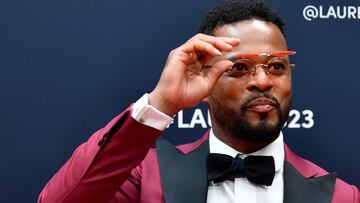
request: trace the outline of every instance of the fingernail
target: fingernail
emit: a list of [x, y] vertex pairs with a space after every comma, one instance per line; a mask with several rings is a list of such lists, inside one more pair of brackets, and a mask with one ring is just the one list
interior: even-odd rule
[[232, 45], [228, 44], [226, 44], [226, 46], [228, 49], [232, 49], [234, 47]]
[[219, 50], [215, 49], [215, 53], [218, 55], [222, 55], [222, 54]]

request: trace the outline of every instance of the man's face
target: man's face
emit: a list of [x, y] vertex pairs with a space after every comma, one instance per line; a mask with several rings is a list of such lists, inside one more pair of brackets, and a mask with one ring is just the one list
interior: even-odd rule
[[[257, 65], [255, 74], [239, 75], [232, 75], [225, 72], [217, 82], [213, 90], [211, 95], [207, 98], [214, 128], [220, 128], [228, 136], [232, 136], [238, 139], [251, 142], [265, 142], [273, 140], [278, 136], [280, 130], [287, 118], [291, 101], [291, 71], [285, 74], [279, 75], [275, 75], [267, 74], [264, 67]], [[240, 45], [231, 52], [244, 54], [247, 53], [268, 53], [276, 51], [287, 51], [287, 46], [286, 41], [283, 35], [277, 26], [271, 23], [259, 20], [245, 20], [236, 23], [220, 26], [214, 30], [214, 36], [221, 37], [232, 37], [240, 39]], [[266, 64], [271, 57], [267, 56], [255, 56], [250, 59], [257, 64]], [[283, 57], [288, 60], [287, 56]]]

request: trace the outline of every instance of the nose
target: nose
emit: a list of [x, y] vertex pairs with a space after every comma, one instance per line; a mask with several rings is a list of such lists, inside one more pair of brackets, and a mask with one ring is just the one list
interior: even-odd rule
[[249, 74], [249, 80], [247, 84], [247, 89], [250, 91], [266, 92], [272, 89], [273, 85], [273, 82], [262, 66], [257, 66], [251, 74], [250, 76]]

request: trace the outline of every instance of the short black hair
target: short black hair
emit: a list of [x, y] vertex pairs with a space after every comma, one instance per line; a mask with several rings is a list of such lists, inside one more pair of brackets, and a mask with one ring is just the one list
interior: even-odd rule
[[218, 26], [229, 24], [245, 20], [256, 19], [265, 21], [270, 22], [276, 25], [284, 35], [285, 23], [283, 19], [277, 11], [273, 9], [263, 1], [259, 0], [227, 0], [211, 9], [206, 15], [203, 21], [198, 28], [198, 32], [204, 34], [213, 35], [214, 29]]

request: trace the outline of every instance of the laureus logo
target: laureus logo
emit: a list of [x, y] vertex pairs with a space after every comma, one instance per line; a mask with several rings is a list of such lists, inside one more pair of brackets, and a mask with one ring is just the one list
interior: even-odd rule
[[307, 21], [311, 21], [314, 19], [353, 19], [360, 20], [360, 6], [334, 6], [332, 5], [328, 6], [318, 5], [320, 6], [308, 5], [303, 9], [303, 16]]

